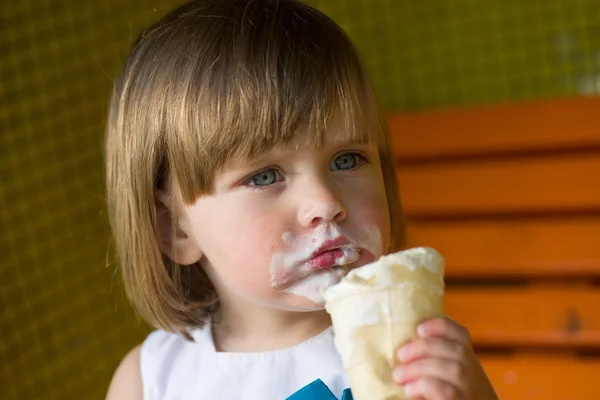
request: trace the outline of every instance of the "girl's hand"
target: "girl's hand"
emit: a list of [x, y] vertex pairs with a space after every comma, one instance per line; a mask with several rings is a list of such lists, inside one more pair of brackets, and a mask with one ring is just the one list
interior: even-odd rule
[[498, 399], [490, 382], [482, 368], [472, 348], [469, 334], [467, 329], [447, 318], [436, 318], [422, 323], [418, 328], [418, 338], [400, 348], [397, 354], [400, 364], [393, 372], [393, 378], [398, 384], [402, 385], [406, 394], [411, 398], [425, 400], [494, 400]]

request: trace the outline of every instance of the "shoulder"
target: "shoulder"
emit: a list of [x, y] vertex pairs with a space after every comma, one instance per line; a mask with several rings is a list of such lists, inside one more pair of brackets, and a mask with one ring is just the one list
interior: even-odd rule
[[169, 359], [173, 357], [186, 341], [180, 336], [160, 330], [155, 330], [148, 335], [143, 342], [132, 349], [123, 359], [117, 368], [110, 383], [106, 400], [119, 400], [123, 399], [132, 400], [142, 400], [144, 396], [149, 390], [149, 386], [153, 386], [157, 381], [164, 369], [165, 364], [169, 364]]
[[140, 357], [142, 345], [138, 345], [131, 350], [124, 358], [113, 375], [107, 394], [106, 400], [143, 400], [143, 394], [140, 361]]
[[[166, 393], [174, 387], [178, 387], [182, 378], [194, 373], [195, 368], [202, 348], [197, 342], [187, 340], [183, 336], [158, 329], [152, 332], [147, 336], [143, 343], [132, 349], [124, 358], [117, 369], [112, 379], [106, 400], [119, 400], [123, 399], [142, 400], [157, 399], [165, 397]], [[200, 344], [206, 341], [200, 336]]]
[[180, 361], [181, 355], [190, 351], [192, 346], [194, 346], [194, 342], [189, 341], [180, 335], [162, 330], [156, 330], [148, 335], [141, 346], [140, 357], [141, 372], [144, 379], [149, 378], [153, 378], [160, 369], [160, 374], [164, 374], [164, 366], [173, 364], [175, 360]]

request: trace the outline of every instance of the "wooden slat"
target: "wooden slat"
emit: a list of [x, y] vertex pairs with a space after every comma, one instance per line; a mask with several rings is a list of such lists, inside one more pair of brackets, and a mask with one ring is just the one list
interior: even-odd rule
[[600, 358], [578, 358], [574, 356], [528, 355], [512, 356], [488, 356], [482, 355], [480, 359], [500, 399], [519, 400], [585, 400], [600, 399]]
[[435, 247], [447, 260], [446, 276], [451, 277], [513, 277], [600, 276], [600, 213], [595, 214], [554, 217], [512, 218], [448, 221], [416, 221], [408, 223], [408, 237], [409, 247], [424, 246]]
[[449, 287], [446, 292], [446, 315], [469, 329], [475, 346], [486, 347], [492, 346], [509, 347], [541, 346], [568, 347], [600, 347], [600, 288], [581, 286], [559, 286], [555, 287], [515, 287], [491, 288], [487, 287], [455, 288]]
[[463, 109], [437, 110], [403, 114], [399, 113], [389, 113], [388, 120], [396, 157], [408, 159], [480, 154], [506, 153], [541, 150], [595, 147], [600, 146], [600, 129], [598, 125], [598, 116], [600, 112], [600, 97], [540, 101], [524, 103], [471, 107]]
[[600, 209], [600, 151], [587, 154], [574, 154], [519, 158], [507, 160], [484, 160], [464, 162], [430, 163], [422, 165], [400, 166], [398, 176], [403, 204], [408, 215], [418, 215], [504, 213], [530, 211], [541, 212], [561, 210], [574, 211]]

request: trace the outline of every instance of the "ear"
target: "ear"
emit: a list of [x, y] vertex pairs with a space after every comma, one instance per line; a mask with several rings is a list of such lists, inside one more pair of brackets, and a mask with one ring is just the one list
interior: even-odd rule
[[173, 202], [176, 201], [163, 190], [158, 189], [155, 194], [156, 219], [158, 234], [157, 238], [161, 252], [166, 255], [174, 262], [181, 265], [190, 265], [195, 263], [201, 259], [203, 254], [191, 231], [191, 226], [185, 216], [177, 216]]

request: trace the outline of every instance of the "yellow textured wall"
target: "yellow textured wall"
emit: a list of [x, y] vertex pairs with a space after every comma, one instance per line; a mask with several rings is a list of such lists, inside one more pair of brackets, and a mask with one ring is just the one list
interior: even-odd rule
[[575, 95], [600, 94], [600, 0], [425, 0], [305, 0], [330, 16], [347, 31], [356, 44], [365, 61], [384, 105], [390, 108], [410, 109]]
[[147, 330], [135, 317], [124, 301], [115, 266], [106, 266], [109, 233], [104, 202], [102, 154], [104, 122], [112, 82], [123, 61], [130, 41], [135, 39], [141, 27], [172, 6], [174, 2], [124, 1], [11, 1], [0, 4], [0, 194], [3, 201], [0, 210], [0, 283], [0, 398], [4, 400], [20, 399], [102, 399], [113, 370], [125, 351], [139, 341]]
[[[149, 331], [124, 302], [115, 265], [106, 265], [109, 235], [105, 212], [102, 163], [103, 130], [110, 88], [130, 45], [142, 27], [181, 1], [151, 0], [6, 0], [0, 3], [0, 194], [3, 201], [0, 210], [0, 399], [102, 399], [111, 375], [120, 358]], [[597, 0], [471, 1], [347, 0], [311, 0], [348, 30], [365, 59], [384, 104], [390, 108], [418, 108], [529, 97], [544, 97], [600, 90], [600, 21], [600, 4]]]

